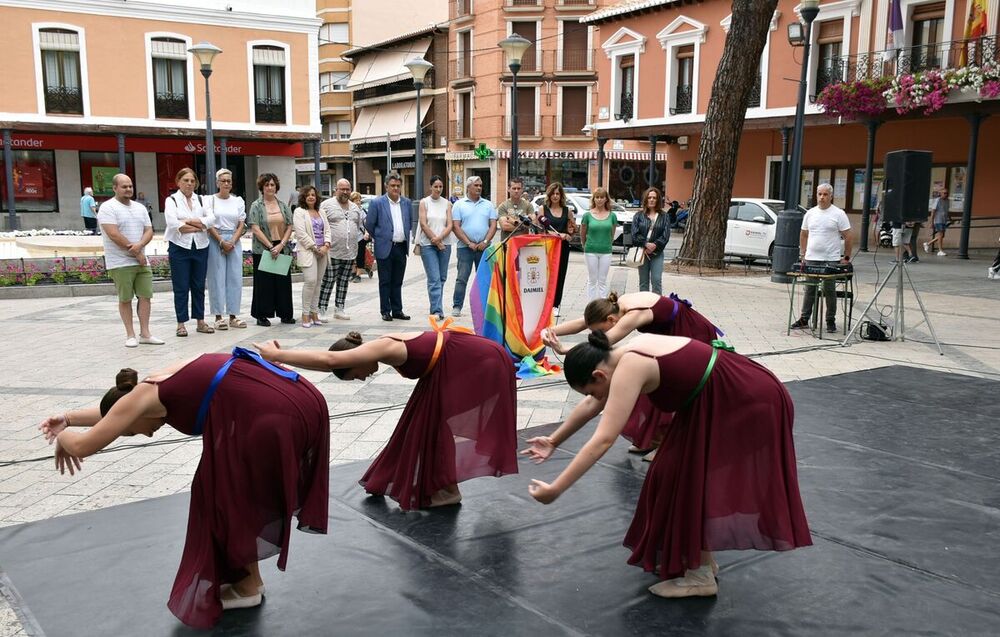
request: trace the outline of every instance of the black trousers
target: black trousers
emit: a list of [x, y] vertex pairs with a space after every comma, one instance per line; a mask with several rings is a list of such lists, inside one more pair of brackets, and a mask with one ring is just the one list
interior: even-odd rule
[[561, 304], [566, 276], [567, 274], [570, 251], [570, 243], [563, 240], [560, 254], [558, 275], [556, 289], [554, 297], [553, 307], [561, 307]]
[[358, 250], [356, 258], [356, 267], [359, 269], [366, 269], [366, 248], [369, 241], [363, 239], [358, 242]]
[[258, 269], [261, 258], [261, 254], [253, 254], [253, 292], [251, 310], [251, 316], [257, 319], [274, 317], [275, 315], [284, 320], [293, 319], [292, 287], [290, 274], [283, 276], [261, 271]]
[[83, 217], [85, 228], [93, 234], [98, 234], [98, 220], [94, 217]]
[[381, 314], [392, 313], [399, 313], [403, 312], [401, 294], [401, 290], [406, 267], [408, 245], [406, 241], [399, 243], [393, 243], [388, 257], [384, 259], [377, 259], [377, 267], [379, 283], [380, 310]]

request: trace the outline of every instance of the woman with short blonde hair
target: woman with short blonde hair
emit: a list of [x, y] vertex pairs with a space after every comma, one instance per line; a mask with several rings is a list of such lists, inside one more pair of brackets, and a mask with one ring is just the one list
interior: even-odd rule
[[[247, 323], [239, 318], [243, 283], [243, 251], [241, 241], [246, 225], [246, 208], [243, 198], [233, 194], [233, 175], [229, 169], [220, 169], [216, 174], [217, 192], [205, 200], [215, 217], [215, 223], [207, 230], [212, 239], [209, 245], [208, 264], [208, 284], [211, 309], [215, 316], [215, 329], [245, 328]], [[228, 313], [228, 320], [223, 316]]]

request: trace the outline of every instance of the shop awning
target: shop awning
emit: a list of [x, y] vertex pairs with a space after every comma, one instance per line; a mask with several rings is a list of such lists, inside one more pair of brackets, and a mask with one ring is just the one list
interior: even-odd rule
[[374, 51], [367, 53], [356, 60], [355, 67], [348, 82], [348, 89], [355, 90], [382, 85], [411, 77], [409, 72], [404, 64], [415, 58], [424, 58], [431, 43], [431, 38], [426, 38], [403, 44], [380, 51]]
[[[362, 107], [353, 128], [350, 140], [352, 145], [386, 141], [387, 137], [393, 140], [416, 138], [416, 121], [415, 116], [416, 100], [401, 101]], [[434, 98], [422, 98], [420, 108], [420, 120], [423, 124]]]

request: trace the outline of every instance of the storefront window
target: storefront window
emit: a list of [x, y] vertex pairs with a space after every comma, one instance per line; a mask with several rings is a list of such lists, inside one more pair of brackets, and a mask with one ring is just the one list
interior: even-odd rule
[[[15, 210], [21, 212], [55, 212], [58, 208], [58, 198], [54, 151], [13, 151], [13, 168], [15, 203]], [[0, 158], [0, 206], [0, 210], [7, 210], [6, 166]]]
[[[92, 187], [95, 199], [99, 202], [106, 200], [114, 196], [112, 181], [113, 177], [119, 173], [118, 154], [114, 153], [91, 152], [81, 151], [79, 157], [81, 176], [81, 188]], [[132, 153], [126, 153], [126, 172], [135, 183], [135, 173]], [[134, 191], [134, 195], [138, 194]]]
[[[609, 164], [609, 179], [608, 184], [610, 197], [614, 200], [629, 206], [638, 206], [643, 192], [648, 188], [647, 174], [649, 170], [649, 162], [641, 160], [611, 160]], [[654, 183], [661, 184], [664, 167], [663, 162], [657, 162]], [[669, 193], [672, 199], [686, 200], [691, 193]]]
[[548, 185], [554, 182], [560, 182], [564, 188], [573, 188], [586, 191], [589, 187], [588, 175], [589, 169], [589, 160], [537, 159], [520, 159], [519, 168], [520, 175], [524, 181], [524, 192], [529, 198], [544, 193]]
[[157, 153], [156, 158], [157, 170], [158, 200], [160, 204], [160, 210], [164, 209], [164, 202], [166, 198], [176, 191], [175, 177], [182, 168], [195, 168], [195, 157], [191, 154], [181, 154]]

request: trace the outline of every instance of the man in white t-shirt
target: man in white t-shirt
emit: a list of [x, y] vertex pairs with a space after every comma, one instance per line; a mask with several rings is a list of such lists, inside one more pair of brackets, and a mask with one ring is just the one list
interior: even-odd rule
[[[127, 334], [126, 347], [136, 347], [140, 344], [162, 345], [164, 341], [151, 335], [149, 327], [153, 289], [151, 268], [144, 253], [145, 247], [153, 237], [151, 219], [145, 206], [132, 201], [133, 187], [130, 177], [124, 174], [116, 174], [112, 180], [115, 197], [102, 203], [98, 211], [97, 218], [102, 230], [106, 269], [110, 278], [114, 281], [119, 299], [119, 312]], [[139, 339], [136, 338], [133, 325], [132, 298], [138, 298], [137, 305], [140, 327]]]
[[[806, 212], [803, 219], [800, 235], [800, 257], [808, 265], [835, 265], [849, 262], [851, 252], [850, 223], [845, 212], [832, 204], [833, 187], [825, 182], [817, 187], [817, 205]], [[825, 297], [827, 330], [831, 332], [836, 331], [836, 292], [834, 279], [828, 279], [823, 281], [823, 293]], [[816, 286], [807, 286], [800, 318], [790, 327], [797, 329], [808, 327], [818, 291]], [[841, 248], [841, 239], [843, 239], [843, 255]]]

